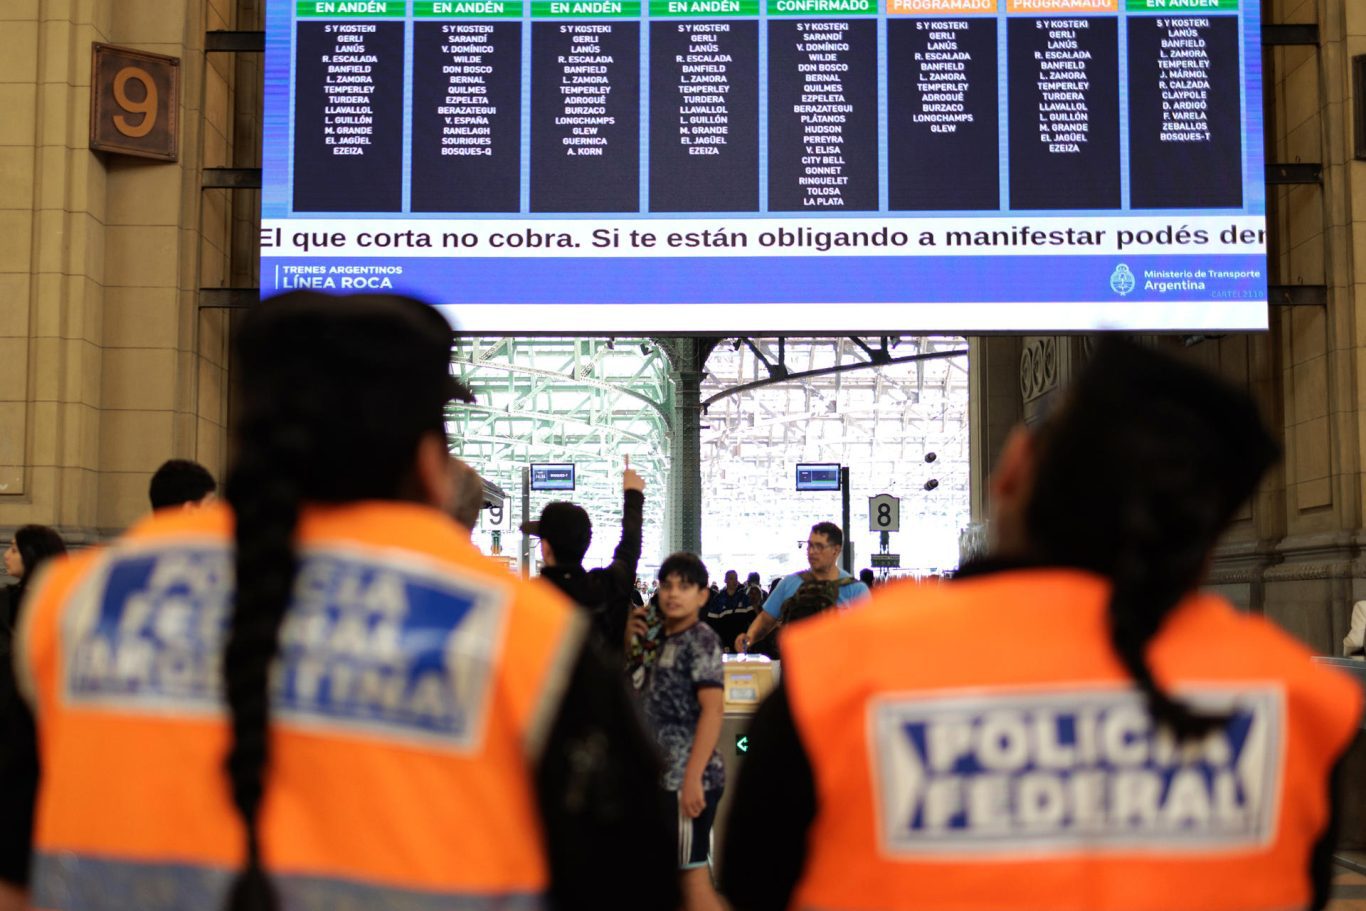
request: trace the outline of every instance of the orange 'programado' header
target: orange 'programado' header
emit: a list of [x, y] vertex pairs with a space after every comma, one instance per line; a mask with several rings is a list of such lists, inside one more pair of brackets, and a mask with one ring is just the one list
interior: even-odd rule
[[1115, 12], [1119, 11], [1119, 0], [1009, 0], [1008, 13], [1070, 13]]
[[998, 10], [998, 0], [887, 0], [887, 11], [889, 15], [949, 15], [995, 14]]

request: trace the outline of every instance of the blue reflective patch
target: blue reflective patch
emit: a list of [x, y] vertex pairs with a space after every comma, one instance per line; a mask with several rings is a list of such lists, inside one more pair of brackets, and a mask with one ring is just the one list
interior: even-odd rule
[[66, 693], [72, 701], [125, 701], [188, 709], [214, 710], [220, 698], [219, 659], [227, 615], [228, 584], [233, 566], [224, 548], [135, 554], [109, 561], [103, 576], [77, 594], [67, 622]]
[[1179, 746], [1164, 731], [1156, 731], [1140, 696], [1121, 690], [938, 698], [888, 697], [875, 702], [869, 710], [876, 748], [870, 756], [878, 793], [880, 840], [887, 853], [1030, 852], [1062, 850], [1082, 844], [1123, 849], [1142, 845], [1207, 850], [1264, 843], [1273, 833], [1279, 798], [1283, 709], [1279, 690], [1263, 686], [1232, 690], [1206, 687], [1183, 693], [1196, 703], [1231, 713], [1230, 724], [1201, 741]]
[[404, 573], [389, 565], [324, 554], [312, 556], [301, 569], [294, 604], [282, 638], [283, 665], [277, 681], [276, 701], [281, 717], [344, 722], [357, 727], [401, 728], [439, 737], [463, 738], [477, 720], [491, 669], [498, 611], [481, 590], [451, 584], [450, 580]]
[[[447, 568], [389, 553], [380, 559], [362, 550], [308, 549], [301, 560], [293, 599], [280, 633], [280, 656], [272, 678], [274, 716], [284, 725], [348, 730], [466, 747], [479, 737], [499, 652], [506, 609], [500, 589], [460, 578]], [[114, 553], [76, 595], [64, 620], [65, 696], [75, 704], [109, 706], [125, 711], [150, 710], [207, 715], [221, 712], [221, 656], [229, 613], [232, 561], [226, 547], [174, 548]]]

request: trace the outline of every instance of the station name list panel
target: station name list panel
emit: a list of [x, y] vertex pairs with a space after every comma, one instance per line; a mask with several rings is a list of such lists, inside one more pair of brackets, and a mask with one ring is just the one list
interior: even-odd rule
[[299, 0], [293, 9], [291, 202], [293, 213], [443, 213], [447, 214], [1032, 212], [1242, 208], [1243, 199], [1242, 54], [1239, 0]]

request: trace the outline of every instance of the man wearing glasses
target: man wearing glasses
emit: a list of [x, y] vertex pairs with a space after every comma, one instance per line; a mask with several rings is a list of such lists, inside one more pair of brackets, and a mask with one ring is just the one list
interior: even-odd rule
[[832, 605], [844, 604], [870, 596], [868, 587], [856, 579], [840, 572], [839, 559], [843, 543], [842, 530], [832, 522], [820, 522], [812, 527], [806, 546], [809, 569], [788, 575], [776, 585], [747, 630], [735, 639], [736, 652], [746, 652], [752, 644], [760, 641], [776, 627], [785, 604], [801, 592], [810, 594], [818, 582], [829, 590]]

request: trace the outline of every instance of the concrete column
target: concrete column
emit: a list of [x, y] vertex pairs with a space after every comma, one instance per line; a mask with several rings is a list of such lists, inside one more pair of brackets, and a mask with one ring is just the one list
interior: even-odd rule
[[678, 339], [673, 344], [674, 409], [672, 435], [672, 461], [670, 473], [668, 513], [668, 545], [671, 551], [685, 550], [695, 553], [701, 552], [701, 468], [700, 461], [701, 388], [703, 360], [703, 345], [699, 339]]
[[1020, 364], [1021, 338], [1016, 336], [969, 338], [969, 422], [970, 498], [971, 520], [974, 524], [985, 522], [988, 514], [987, 483], [991, 469], [1011, 429], [1022, 420], [1023, 412], [1020, 388]]

